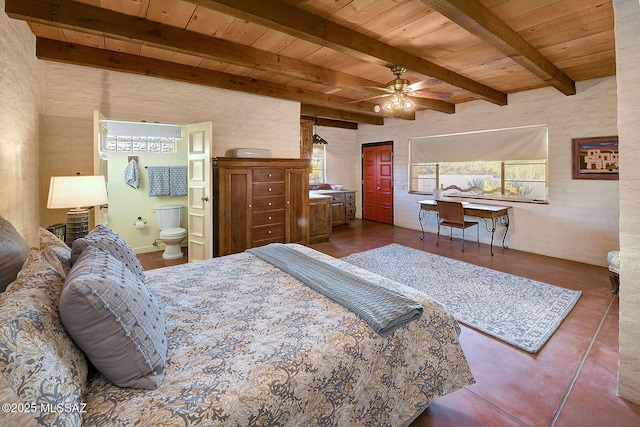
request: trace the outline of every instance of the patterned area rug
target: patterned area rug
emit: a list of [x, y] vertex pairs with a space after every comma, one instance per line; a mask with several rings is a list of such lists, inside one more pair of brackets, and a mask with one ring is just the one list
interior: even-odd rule
[[456, 320], [531, 353], [537, 352], [557, 329], [581, 296], [581, 292], [567, 289], [463, 262], [396, 244], [346, 256], [343, 260], [419, 290], [437, 300], [452, 313]]

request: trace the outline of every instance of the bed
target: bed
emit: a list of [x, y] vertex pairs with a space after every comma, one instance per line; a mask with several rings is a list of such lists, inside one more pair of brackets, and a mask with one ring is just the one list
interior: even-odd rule
[[[150, 376], [155, 383], [145, 389], [118, 386], [84, 359], [94, 360], [90, 352], [81, 350], [72, 327], [56, 318], [57, 310], [17, 306], [14, 299], [44, 288], [48, 298], [38, 297], [38, 305], [47, 298], [64, 313], [66, 286], [78, 276], [70, 265], [71, 252], [41, 230], [42, 240], [40, 251], [32, 251], [20, 274], [0, 297], [0, 317], [13, 319], [0, 321], [0, 362], [5, 382], [13, 387], [15, 401], [29, 406], [31, 402], [64, 404], [64, 410], [27, 411], [30, 419], [46, 425], [123, 426], [135, 425], [150, 426], [234, 426], [265, 425], [308, 426], [407, 425], [434, 400], [475, 382], [457, 338], [460, 330], [453, 317], [435, 301], [414, 290], [304, 246], [288, 245], [292, 249], [411, 297], [423, 305], [423, 315], [383, 337], [351, 311], [325, 297], [278, 268], [248, 252], [144, 272], [144, 285], [163, 314], [160, 352], [167, 347], [161, 375]], [[41, 340], [56, 340], [55, 352], [64, 362], [29, 353], [29, 365], [54, 364], [56, 369], [45, 366], [36, 374], [19, 367], [20, 344], [5, 344], [16, 338], [16, 317], [29, 310], [43, 310], [47, 321], [38, 320], [44, 330], [55, 331], [54, 337], [39, 337], [37, 348], [43, 348]], [[117, 280], [118, 270], [110, 264], [110, 280]], [[43, 372], [57, 372], [53, 379], [42, 380]], [[90, 249], [86, 259], [106, 251]], [[22, 320], [28, 331], [33, 313]], [[125, 269], [135, 276], [138, 272], [136, 267]], [[33, 334], [44, 334], [34, 328]]]

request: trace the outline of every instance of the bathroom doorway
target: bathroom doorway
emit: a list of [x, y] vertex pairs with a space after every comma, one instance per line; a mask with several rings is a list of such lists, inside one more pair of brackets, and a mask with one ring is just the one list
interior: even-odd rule
[[[187, 239], [181, 244], [188, 247], [189, 262], [212, 257], [212, 233], [210, 191], [211, 179], [212, 121], [183, 125], [109, 120], [98, 112], [94, 112], [94, 143], [95, 149], [94, 174], [106, 176], [108, 194], [108, 208], [96, 211], [96, 224], [102, 223], [117, 231], [137, 253], [153, 252], [164, 249], [156, 222], [154, 206], [176, 204], [184, 206], [184, 213], [181, 227], [187, 230]], [[183, 195], [149, 195], [147, 166], [187, 166], [187, 192]], [[136, 188], [130, 181], [131, 163], [134, 159], [139, 182]]]
[[147, 166], [182, 166], [187, 169], [188, 147], [188, 127], [183, 125], [111, 120], [97, 112], [94, 116], [94, 135], [96, 150], [94, 161], [94, 173], [104, 175], [107, 182], [108, 198], [108, 209], [96, 210], [96, 223], [104, 223], [123, 237], [136, 253], [143, 253], [164, 250], [163, 242], [159, 238], [160, 231], [157, 226], [155, 218], [154, 207], [160, 205], [180, 205], [185, 207], [181, 227], [188, 230], [188, 200], [186, 186], [184, 192], [150, 194]]

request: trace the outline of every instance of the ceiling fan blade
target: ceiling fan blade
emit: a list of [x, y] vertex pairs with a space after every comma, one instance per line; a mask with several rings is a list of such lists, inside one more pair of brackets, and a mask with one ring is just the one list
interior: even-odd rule
[[380, 95], [362, 99], [351, 101], [348, 103], [355, 103], [365, 101], [382, 98], [391, 96], [391, 94], [383, 94], [385, 95]]
[[442, 81], [436, 78], [429, 78], [412, 84], [408, 86], [409, 89], [413, 91], [417, 91], [423, 89], [432, 85], [442, 83]]
[[394, 91], [393, 89], [385, 88], [387, 87], [369, 86], [362, 86], [363, 88], [367, 88], [379, 90], [384, 91], [388, 93], [393, 93]]
[[431, 99], [444, 100], [448, 100], [454, 94], [449, 92], [442, 92], [420, 91], [415, 91], [413, 92], [407, 93], [407, 95], [422, 98]]

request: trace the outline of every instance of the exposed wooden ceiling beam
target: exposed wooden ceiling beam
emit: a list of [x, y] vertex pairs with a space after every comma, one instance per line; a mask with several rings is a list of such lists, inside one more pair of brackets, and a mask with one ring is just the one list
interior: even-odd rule
[[323, 118], [319, 118], [308, 116], [301, 116], [302, 119], [310, 120], [316, 125], [325, 127], [342, 128], [340, 129], [358, 130], [358, 122], [353, 122], [338, 120], [329, 119]]
[[346, 52], [364, 60], [377, 62], [386, 66], [395, 65], [402, 65], [415, 72], [438, 79], [468, 91], [485, 100], [500, 105], [506, 105], [508, 96], [504, 93], [446, 69], [438, 65], [358, 32], [323, 18], [279, 0], [185, 0], [191, 3], [256, 23], [335, 50]]
[[[355, 114], [364, 115], [373, 110], [373, 104], [365, 102], [355, 104], [349, 103], [350, 99], [305, 90], [260, 80], [154, 59], [66, 43], [43, 38], [36, 37], [36, 56], [41, 59], [100, 68], [197, 84], [260, 95], [281, 98], [321, 107], [329, 108]], [[370, 115], [378, 119], [381, 114]]]
[[566, 95], [572, 95], [576, 93], [575, 82], [558, 68], [520, 35], [490, 10], [478, 1], [474, 0], [420, 0], [425, 4], [452, 21], [493, 46], [508, 57], [532, 73], [548, 83]]
[[315, 106], [316, 105], [301, 104], [301, 115], [321, 118], [333, 119], [341, 121], [352, 122], [375, 125], [384, 125], [384, 119], [381, 117], [376, 117], [337, 110], [331, 108]]
[[125, 41], [133, 41], [149, 46], [201, 57], [263, 71], [272, 72], [294, 78], [330, 86], [345, 88], [369, 95], [380, 93], [364, 86], [380, 86], [378, 82], [321, 67], [298, 60], [194, 32], [148, 20], [69, 0], [5, 0], [5, 10], [9, 17], [37, 23]]
[[417, 106], [423, 108], [431, 109], [437, 111], [449, 114], [455, 114], [455, 104], [439, 100], [422, 98], [418, 97], [411, 97], [409, 100]]

